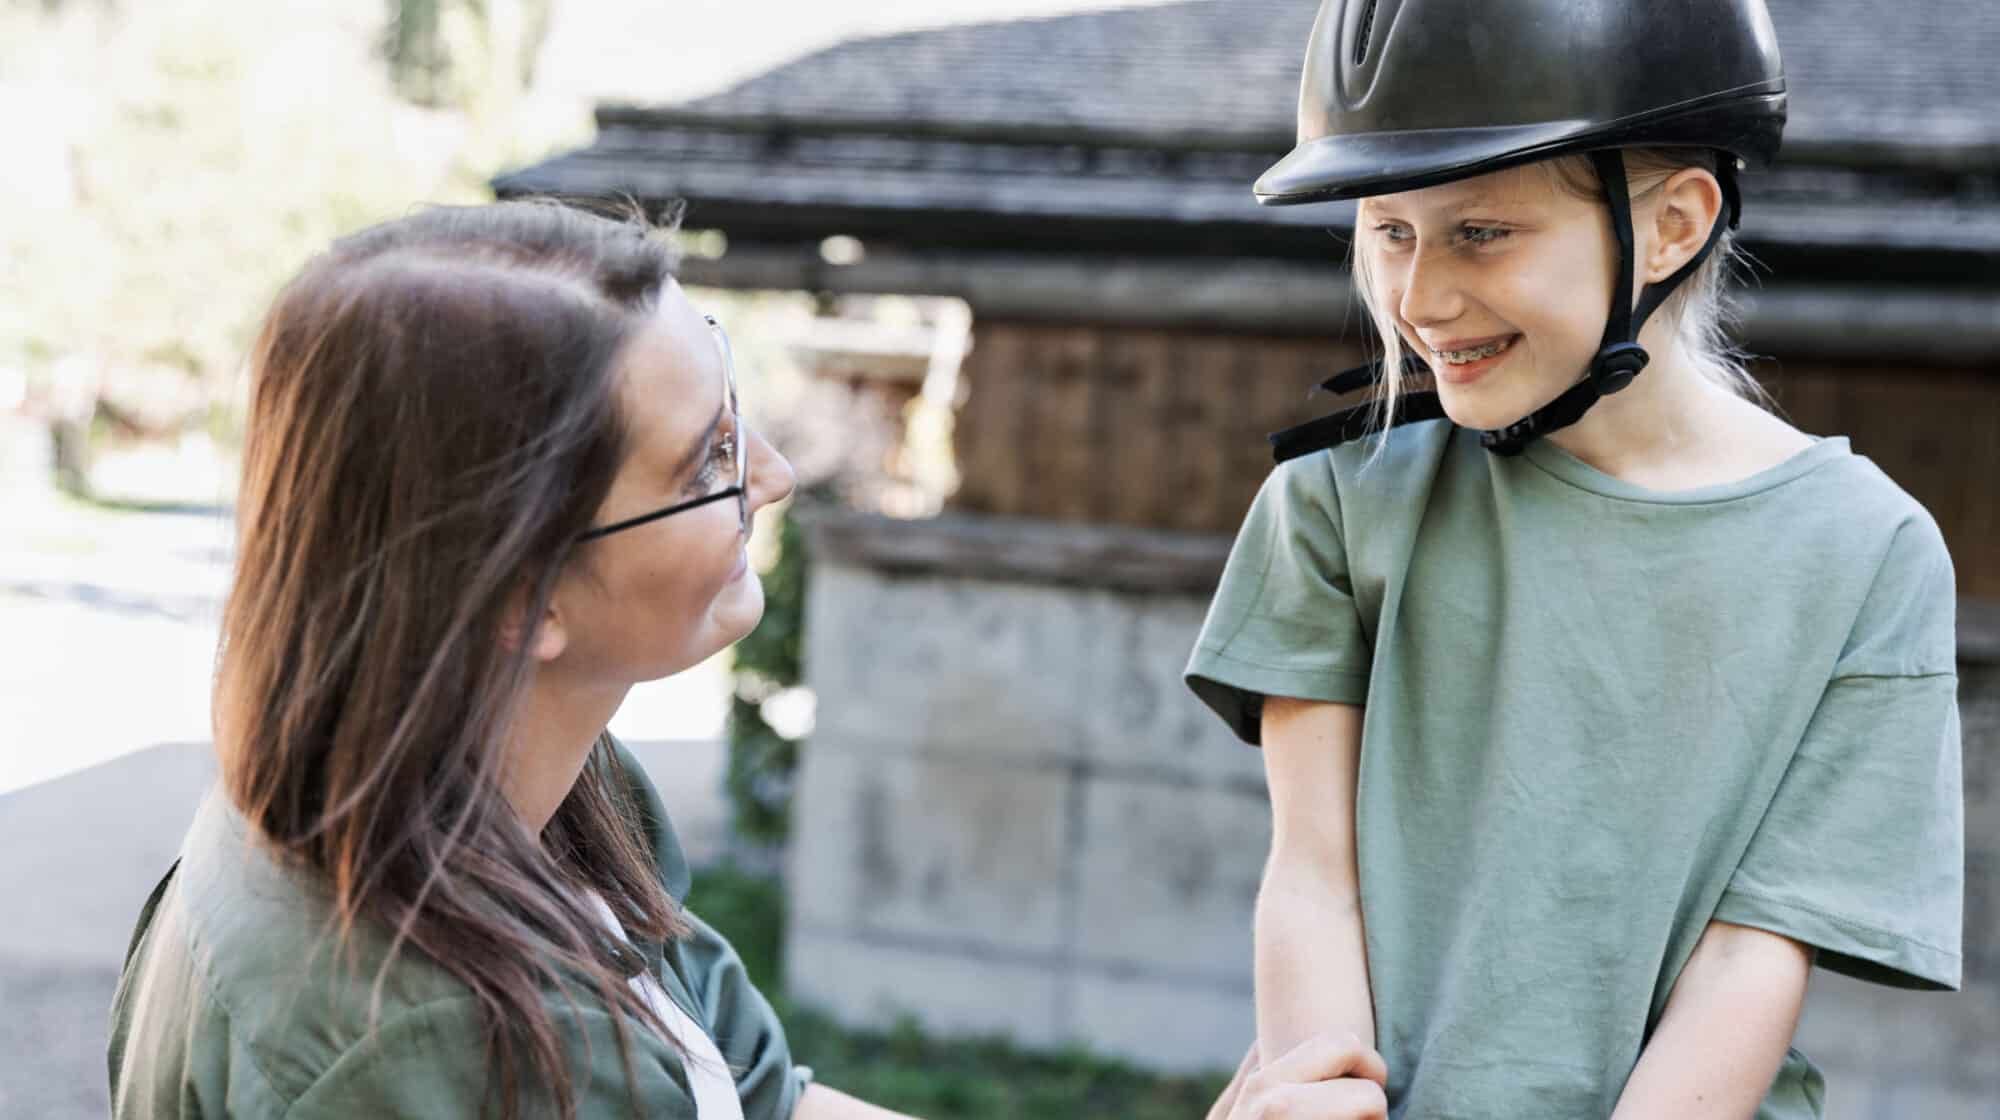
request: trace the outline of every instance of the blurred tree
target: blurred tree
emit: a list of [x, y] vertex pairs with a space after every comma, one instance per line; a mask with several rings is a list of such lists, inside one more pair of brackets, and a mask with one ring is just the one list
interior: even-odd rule
[[233, 435], [243, 360], [260, 314], [280, 282], [333, 237], [425, 202], [470, 202], [490, 198], [484, 182], [501, 165], [553, 142], [544, 129], [576, 125], [523, 113], [528, 59], [543, 36], [550, 0], [412, 0], [408, 7], [434, 6], [439, 49], [452, 61], [445, 105], [431, 108], [400, 95], [378, 52], [384, 36], [384, 9], [336, 0], [184, 0], [159, 4], [81, 0], [0, 0], [0, 118], [8, 122], [8, 156], [0, 162], [0, 379], [26, 384], [29, 407], [60, 422], [72, 482], [88, 473], [80, 436], [92, 430], [166, 434], [205, 423], [220, 436]]
[[390, 0], [380, 48], [398, 93], [414, 103], [434, 108], [461, 108], [477, 111], [490, 100], [511, 101], [532, 83], [535, 60], [547, 35], [554, 0]]
[[445, 101], [445, 84], [449, 66], [440, 32], [440, 0], [389, 0], [389, 20], [384, 30], [382, 50], [397, 90], [406, 98], [419, 104], [437, 106]]

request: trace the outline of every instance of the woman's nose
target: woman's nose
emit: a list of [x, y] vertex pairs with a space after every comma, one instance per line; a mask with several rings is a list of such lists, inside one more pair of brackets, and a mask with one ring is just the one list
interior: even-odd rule
[[750, 438], [748, 450], [750, 457], [748, 468], [749, 484], [748, 504], [753, 511], [788, 497], [796, 486], [796, 477], [790, 462], [755, 429], [746, 427]]

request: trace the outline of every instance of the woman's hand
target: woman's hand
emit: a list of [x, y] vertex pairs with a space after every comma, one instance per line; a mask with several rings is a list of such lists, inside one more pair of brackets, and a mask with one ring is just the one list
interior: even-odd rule
[[1254, 1043], [1228, 1086], [1212, 1107], [1206, 1120], [1387, 1120], [1386, 1064], [1380, 1055], [1351, 1035], [1315, 1034], [1273, 1062], [1260, 1067]]
[[792, 1120], [916, 1120], [911, 1117], [867, 1103], [816, 1082], [807, 1086], [792, 1114]]

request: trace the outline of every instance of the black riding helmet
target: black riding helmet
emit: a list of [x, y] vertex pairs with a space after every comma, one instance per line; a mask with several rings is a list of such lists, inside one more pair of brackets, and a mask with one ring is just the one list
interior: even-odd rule
[[[1351, 199], [1449, 182], [1563, 154], [1586, 153], [1604, 182], [1621, 266], [1603, 340], [1586, 378], [1554, 401], [1511, 427], [1481, 435], [1489, 450], [1514, 455], [1537, 437], [1573, 423], [1601, 396], [1623, 389], [1649, 360], [1635, 340], [1646, 319], [1700, 264], [1741, 217], [1735, 171], [1772, 161], [1787, 117], [1785, 83], [1772, 23], [1761, 0], [1323, 0], [1308, 45], [1299, 101], [1297, 146], [1255, 183], [1260, 203], [1281, 205]], [[1693, 147], [1713, 150], [1728, 212], [1699, 253], [1674, 275], [1631, 298], [1634, 242], [1621, 147]], [[1365, 405], [1271, 436], [1279, 461], [1353, 439], [1368, 429]], [[1392, 425], [1445, 415], [1434, 392], [1400, 397]], [[1345, 393], [1381, 381], [1377, 365], [1344, 372], [1323, 387]]]

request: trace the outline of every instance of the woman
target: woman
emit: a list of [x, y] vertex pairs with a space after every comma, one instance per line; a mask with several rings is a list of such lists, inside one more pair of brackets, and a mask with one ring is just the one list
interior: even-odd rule
[[[109, 1059], [117, 1117], [614, 1116], [835, 1120], [893, 1116], [818, 1084], [792, 1062], [782, 1029], [725, 941], [681, 906], [689, 874], [655, 790], [604, 727], [632, 685], [695, 665], [749, 632], [762, 614], [762, 590], [745, 552], [752, 514], [792, 490], [790, 466], [739, 417], [726, 339], [672, 281], [670, 254], [644, 227], [540, 203], [430, 209], [347, 237], [309, 264], [276, 299], [256, 344], [240, 506], [238, 572], [225, 611], [215, 701], [221, 781], [140, 917], [116, 998]], [[1353, 1046], [1322, 1045], [1289, 1080], [1306, 1089], [1354, 1066]], [[1261, 1100], [1286, 1087], [1268, 1075], [1242, 1096]]]
[[[1873, 981], [1929, 990], [1958, 986], [1963, 862], [1952, 563], [1927, 513], [1840, 438], [1814, 439], [1768, 412], [1722, 338], [1721, 293], [1740, 164], [1771, 159], [1785, 118], [1785, 83], [1763, 0], [1636, 4], [1623, 0], [1324, 0], [1308, 52], [1297, 149], [1257, 184], [1267, 203], [1358, 199], [1353, 271], [1388, 354], [1380, 365], [1333, 379], [1335, 389], [1379, 388], [1375, 402], [1274, 437], [1281, 461], [1244, 524], [1188, 669], [1189, 683], [1246, 741], [1263, 744], [1275, 826], [1255, 931], [1258, 1044], [1279, 1050], [1309, 1031], [1342, 1028], [1382, 1051], [1391, 1116], [1732, 1117], [1795, 1120], [1822, 1115], [1823, 1079], [1790, 1045], [1812, 963]], [[1434, 392], [1403, 384], [1428, 371]]]

